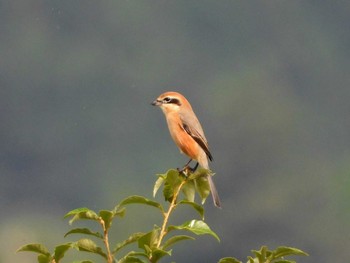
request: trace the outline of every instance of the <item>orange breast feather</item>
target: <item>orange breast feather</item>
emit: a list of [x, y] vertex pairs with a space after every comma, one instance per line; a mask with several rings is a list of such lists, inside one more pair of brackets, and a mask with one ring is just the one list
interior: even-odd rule
[[170, 133], [174, 141], [179, 148], [181, 152], [185, 154], [192, 159], [197, 160], [198, 160], [199, 150], [199, 146], [195, 140], [185, 131], [181, 125], [181, 123], [180, 119], [175, 116], [168, 116], [167, 120]]

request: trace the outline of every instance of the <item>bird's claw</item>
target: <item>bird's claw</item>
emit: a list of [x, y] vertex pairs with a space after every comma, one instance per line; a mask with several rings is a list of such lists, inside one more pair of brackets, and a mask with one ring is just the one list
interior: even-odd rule
[[189, 173], [194, 173], [197, 167], [197, 166], [193, 168], [188, 165], [185, 165], [184, 167], [180, 169], [181, 168], [177, 168], [177, 170], [178, 172], [186, 177], [188, 177]]

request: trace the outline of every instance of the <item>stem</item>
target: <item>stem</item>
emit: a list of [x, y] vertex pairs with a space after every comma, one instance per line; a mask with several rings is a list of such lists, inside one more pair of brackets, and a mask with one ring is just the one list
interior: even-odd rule
[[159, 248], [163, 239], [166, 234], [166, 229], [167, 225], [170, 215], [174, 209], [175, 209], [176, 205], [177, 198], [183, 185], [187, 182], [184, 179], [174, 193], [174, 195], [167, 212], [164, 213], [164, 219], [163, 223], [159, 237], [158, 243], [157, 244], [157, 248]]
[[105, 245], [107, 252], [107, 261], [108, 263], [112, 263], [114, 262], [113, 257], [110, 251], [108, 236], [108, 231], [105, 227], [105, 223], [103, 219], [102, 218], [98, 219], [100, 220], [100, 224], [102, 225], [104, 233], [104, 236], [103, 241]]

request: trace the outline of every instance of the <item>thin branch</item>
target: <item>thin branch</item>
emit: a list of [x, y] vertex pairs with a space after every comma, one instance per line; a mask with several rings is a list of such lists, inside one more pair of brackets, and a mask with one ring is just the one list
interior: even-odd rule
[[166, 234], [166, 229], [167, 225], [170, 215], [174, 209], [175, 209], [176, 205], [177, 198], [183, 185], [187, 182], [185, 181], [186, 180], [182, 181], [178, 188], [177, 188], [175, 192], [172, 200], [169, 207], [168, 211], [165, 213], [164, 214], [164, 219], [163, 223], [159, 237], [158, 243], [157, 244], [157, 248], [160, 248], [161, 243], [163, 239]]
[[103, 219], [101, 218], [99, 218], [99, 221], [102, 226], [104, 233], [103, 241], [105, 245], [107, 252], [107, 262], [109, 263], [113, 263], [114, 260], [112, 255], [110, 251], [110, 249], [108, 237], [108, 231], [105, 227], [105, 223]]

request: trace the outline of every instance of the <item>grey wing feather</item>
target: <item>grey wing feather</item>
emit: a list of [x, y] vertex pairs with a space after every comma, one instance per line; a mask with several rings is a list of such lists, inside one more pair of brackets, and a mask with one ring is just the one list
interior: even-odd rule
[[[187, 133], [197, 142], [204, 151], [208, 157], [211, 162], [213, 158], [209, 150], [208, 144], [206, 138], [205, 138], [203, 130], [196, 116], [191, 114], [191, 115], [184, 116], [183, 114], [180, 114], [180, 118], [182, 122], [182, 126]], [[187, 121], [184, 120], [186, 119]]]

